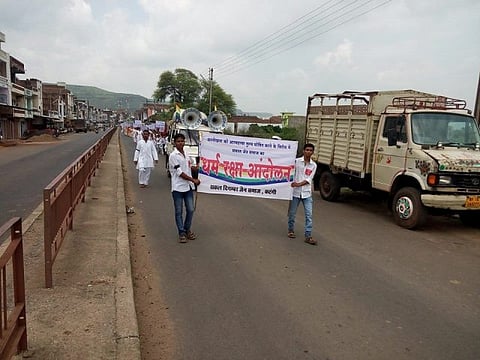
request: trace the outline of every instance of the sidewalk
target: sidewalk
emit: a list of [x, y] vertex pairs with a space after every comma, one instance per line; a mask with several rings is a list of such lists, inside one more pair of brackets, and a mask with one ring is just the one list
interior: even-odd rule
[[43, 211], [41, 206], [23, 221], [25, 266], [28, 351], [14, 358], [45, 359], [140, 359], [140, 347], [137, 322], [134, 304], [122, 165], [117, 131], [112, 138], [102, 162], [86, 193], [85, 203], [80, 203], [75, 210], [73, 220], [73, 230], [68, 232], [53, 267], [53, 288], [46, 290], [44, 278], [43, 226]]

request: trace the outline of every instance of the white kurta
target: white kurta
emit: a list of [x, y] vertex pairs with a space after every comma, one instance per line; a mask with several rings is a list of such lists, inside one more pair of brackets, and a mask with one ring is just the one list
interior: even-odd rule
[[154, 161], [158, 159], [158, 154], [154, 142], [151, 140], [146, 141], [142, 139], [137, 142], [135, 153], [134, 156], [134, 161], [138, 161], [136, 167], [139, 171], [138, 177], [139, 183], [142, 187], [147, 186], [149, 182], [151, 171], [154, 166]]
[[132, 138], [134, 142], [135, 143], [139, 143], [137, 142], [143, 139], [142, 134], [142, 132], [140, 130], [134, 129], [132, 134]]
[[136, 169], [147, 168], [154, 168], [154, 161], [157, 160], [158, 162], [158, 154], [155, 145], [153, 141], [149, 140], [146, 142], [142, 139], [137, 142], [135, 153], [134, 156], [134, 161], [137, 161]]

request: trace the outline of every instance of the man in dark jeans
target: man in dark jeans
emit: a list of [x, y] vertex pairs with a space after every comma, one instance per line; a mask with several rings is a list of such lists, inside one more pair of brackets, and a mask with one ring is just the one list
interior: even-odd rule
[[310, 143], [304, 144], [303, 156], [296, 159], [295, 162], [295, 171], [294, 180], [291, 184], [293, 190], [288, 212], [288, 238], [296, 238], [294, 230], [295, 220], [297, 210], [300, 203], [303, 203], [305, 218], [305, 226], [304, 231], [306, 244], [317, 245], [317, 241], [312, 237], [313, 217], [313, 203], [312, 188], [313, 180], [317, 167], [316, 163], [311, 158], [314, 151], [314, 145]]
[[[196, 240], [196, 235], [191, 231], [194, 209], [194, 203], [193, 194], [195, 186], [200, 184], [200, 180], [192, 177], [192, 167], [191, 159], [184, 154], [185, 136], [179, 133], [174, 136], [174, 142], [175, 150], [169, 156], [169, 169], [171, 176], [171, 188], [175, 212], [175, 220], [178, 231], [180, 243], [185, 243], [189, 240]], [[183, 219], [183, 203], [186, 210], [185, 219]]]

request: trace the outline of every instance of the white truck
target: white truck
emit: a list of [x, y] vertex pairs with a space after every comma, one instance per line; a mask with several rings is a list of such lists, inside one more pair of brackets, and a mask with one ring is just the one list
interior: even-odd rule
[[394, 91], [346, 92], [339, 94], [316, 94], [308, 98], [305, 141], [315, 145], [314, 159], [318, 165], [314, 183], [322, 198], [328, 201], [338, 200], [342, 186], [354, 190], [378, 190], [388, 194], [388, 207], [392, 210], [396, 224], [408, 229], [420, 227], [426, 220], [427, 213], [457, 213], [464, 224], [480, 227], [480, 137], [478, 123], [467, 108], [465, 101], [411, 90]]

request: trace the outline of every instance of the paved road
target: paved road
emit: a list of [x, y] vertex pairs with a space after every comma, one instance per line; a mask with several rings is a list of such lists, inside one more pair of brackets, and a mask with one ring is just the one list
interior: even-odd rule
[[43, 189], [60, 173], [94, 143], [103, 136], [104, 132], [98, 133], [90, 132], [88, 133], [60, 135], [59, 140], [54, 139], [48, 143], [30, 143], [7, 147], [0, 147], [0, 224], [15, 216], [19, 216], [25, 219], [43, 200]]
[[[315, 193], [314, 237], [319, 240], [319, 247], [305, 245], [301, 239], [292, 240], [285, 237], [287, 202], [219, 195], [199, 194], [193, 228], [199, 238], [185, 245], [177, 243], [169, 184], [163, 167], [159, 166], [153, 173], [150, 187], [146, 189], [135, 188], [134, 204], [136, 215], [144, 217], [145, 237], [155, 257], [162, 289], [173, 324], [177, 341], [173, 359], [396, 359], [480, 359], [480, 231], [463, 227], [456, 218], [431, 218], [427, 227], [420, 231], [409, 231], [396, 226], [383, 205], [369, 196], [358, 194], [346, 194], [341, 203], [326, 203]], [[133, 155], [133, 142], [122, 136], [121, 140], [124, 151]], [[129, 181], [136, 183], [136, 173], [131, 162], [126, 168]]]

